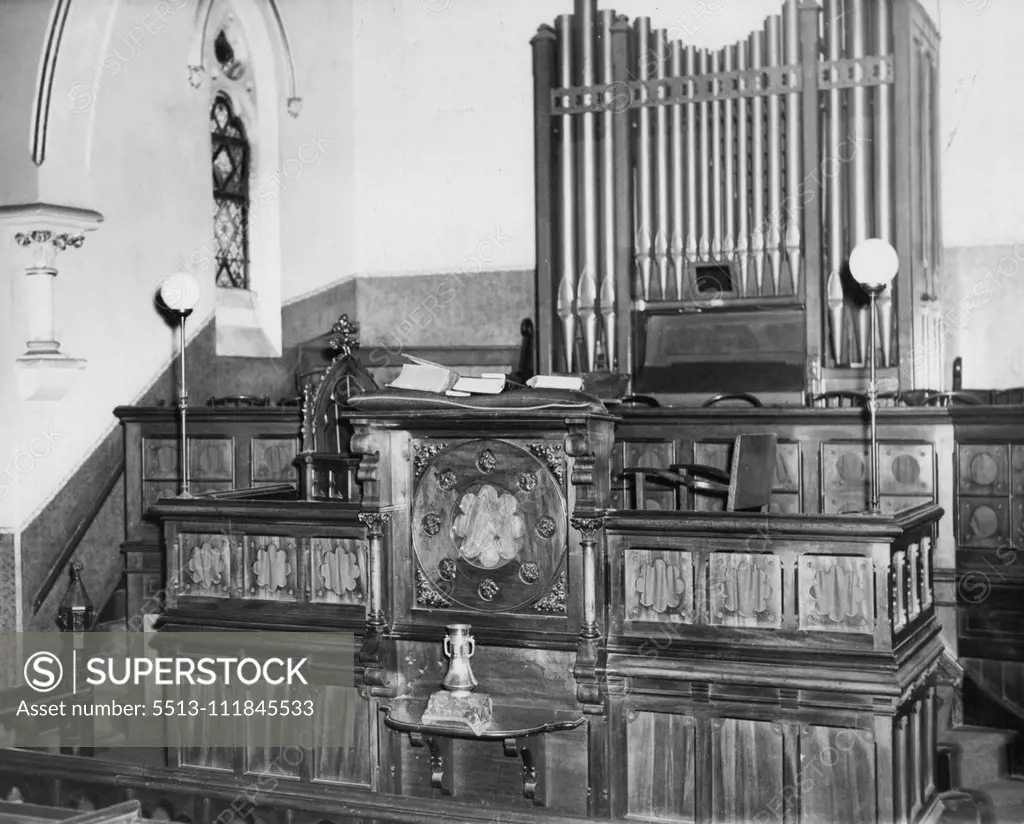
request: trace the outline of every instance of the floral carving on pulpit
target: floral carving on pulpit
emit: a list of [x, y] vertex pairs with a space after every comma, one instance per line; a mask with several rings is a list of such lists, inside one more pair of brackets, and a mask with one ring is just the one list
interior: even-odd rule
[[191, 579], [194, 584], [203, 589], [209, 589], [216, 585], [223, 584], [226, 569], [222, 547], [215, 547], [210, 541], [205, 541], [201, 545], [194, 547], [186, 567]]
[[497, 460], [493, 452], [488, 449], [481, 452], [477, 460], [477, 467], [481, 472], [486, 474], [492, 472], [497, 465]]
[[355, 591], [359, 585], [361, 576], [360, 562], [357, 553], [348, 551], [341, 548], [333, 548], [323, 553], [320, 571], [324, 587], [327, 591], [342, 595]]
[[271, 543], [267, 546], [257, 550], [255, 559], [251, 566], [259, 588], [272, 592], [288, 587], [288, 578], [291, 568], [288, 558], [288, 553], [275, 543]]
[[767, 554], [755, 553], [712, 553], [710, 586], [712, 594], [711, 623], [719, 625], [760, 627], [777, 626], [781, 620], [781, 574], [778, 560]]
[[817, 569], [810, 592], [818, 615], [834, 623], [858, 623], [865, 620], [866, 594], [862, 572], [858, 570], [847, 559], [838, 559], [826, 567]]
[[767, 573], [763, 570], [749, 563], [744, 563], [728, 570], [720, 586], [723, 598], [723, 606], [727, 611], [736, 612], [745, 617], [750, 618], [767, 611], [772, 592]]
[[872, 633], [874, 628], [874, 573], [871, 559], [860, 556], [842, 556], [815, 555], [804, 557], [800, 563], [800, 604], [798, 610], [800, 628], [833, 632]]
[[439, 488], [444, 491], [450, 491], [454, 489], [457, 483], [457, 477], [454, 471], [449, 469], [436, 473], [436, 477]]
[[518, 502], [514, 496], [489, 484], [476, 491], [464, 494], [459, 502], [458, 508], [459, 514], [453, 523], [453, 533], [462, 540], [458, 550], [461, 557], [476, 567], [489, 570], [501, 567], [517, 557], [521, 549], [526, 531], [526, 524]]
[[436, 535], [440, 532], [443, 523], [441, 517], [435, 513], [428, 513], [421, 519], [421, 525], [423, 530], [426, 535], [432, 537]]
[[679, 608], [685, 595], [685, 580], [682, 572], [676, 564], [668, 564], [663, 558], [657, 558], [653, 564], [643, 564], [634, 583], [641, 605], [658, 613], [665, 613]]

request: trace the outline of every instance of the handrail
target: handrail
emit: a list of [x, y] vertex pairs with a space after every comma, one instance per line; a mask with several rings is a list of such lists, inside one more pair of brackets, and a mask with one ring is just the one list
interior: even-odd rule
[[112, 492], [117, 482], [125, 472], [125, 459], [122, 452], [113, 469], [105, 480], [84, 517], [80, 519], [48, 573], [33, 602], [33, 614], [37, 613], [52, 591], [57, 582], [61, 577], [66, 567]]

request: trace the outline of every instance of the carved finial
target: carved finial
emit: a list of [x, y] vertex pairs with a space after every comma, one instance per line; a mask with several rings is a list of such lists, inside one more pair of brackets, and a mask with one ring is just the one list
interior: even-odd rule
[[312, 409], [313, 395], [312, 389], [310, 384], [307, 380], [304, 384], [302, 389], [301, 434], [302, 447], [303, 451], [310, 451], [314, 448], [311, 439], [311, 432], [308, 423], [311, 419], [313, 413]]
[[342, 314], [332, 328], [332, 334], [329, 340], [329, 345], [331, 349], [338, 351], [345, 356], [351, 355], [353, 351], [359, 348], [358, 334], [359, 330], [358, 323], [351, 321], [347, 314]]

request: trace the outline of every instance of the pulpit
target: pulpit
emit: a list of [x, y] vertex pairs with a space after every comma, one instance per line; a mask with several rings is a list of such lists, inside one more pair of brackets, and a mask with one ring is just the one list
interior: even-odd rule
[[[601, 712], [598, 602], [605, 583], [590, 522], [608, 506], [613, 420], [602, 404], [587, 396], [565, 392], [512, 392], [493, 397], [462, 399], [387, 391], [354, 399], [352, 452], [358, 455], [364, 517], [384, 524], [384, 537], [375, 544], [371, 532], [371, 586], [381, 585], [380, 598], [372, 598], [368, 617], [366, 651], [364, 678], [373, 701], [384, 711], [381, 733], [382, 791], [408, 796], [452, 798], [469, 803], [535, 807], [583, 815], [597, 803], [587, 792], [588, 751], [595, 738], [587, 713]], [[469, 710], [459, 719], [459, 698], [445, 701], [449, 717], [431, 720], [428, 705], [443, 685], [446, 663], [440, 648], [448, 627], [471, 627], [475, 645], [471, 664], [477, 686], [464, 701]]]

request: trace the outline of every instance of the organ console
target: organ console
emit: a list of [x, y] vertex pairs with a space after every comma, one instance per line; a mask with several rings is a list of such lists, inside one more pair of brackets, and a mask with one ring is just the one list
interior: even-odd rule
[[[643, 16], [631, 22], [589, 0], [577, 0], [574, 11], [541, 28], [534, 39], [538, 339], [539, 371], [611, 371], [630, 375], [633, 391], [687, 403], [716, 392], [756, 392], [791, 403], [829, 391], [864, 390], [869, 357], [894, 387], [941, 389], [942, 337], [932, 305], [940, 253], [935, 79], [938, 71], [938, 38], [932, 22], [914, 0], [789, 0], [757, 30], [733, 45], [711, 50], [672, 40]], [[896, 284], [879, 298], [877, 340], [870, 342], [867, 297], [850, 276], [847, 262], [854, 245], [871, 236], [893, 243], [902, 263]]]

